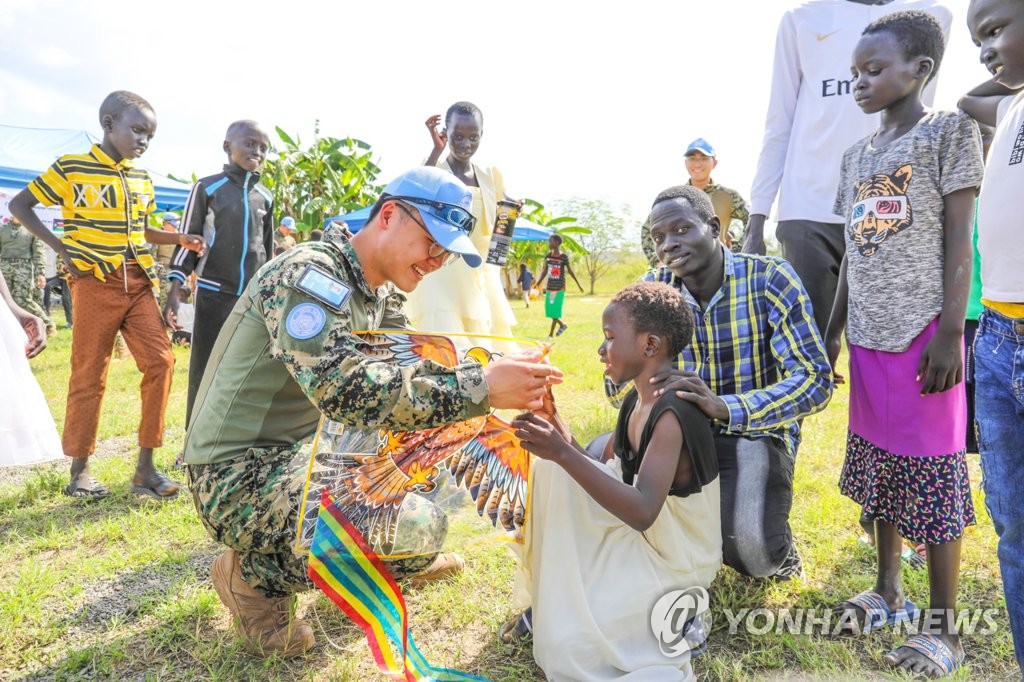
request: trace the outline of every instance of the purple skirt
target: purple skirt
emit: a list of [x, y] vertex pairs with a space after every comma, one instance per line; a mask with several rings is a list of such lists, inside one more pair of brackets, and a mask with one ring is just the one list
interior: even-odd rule
[[850, 397], [849, 430], [876, 446], [898, 456], [922, 457], [953, 454], [964, 450], [967, 413], [965, 387], [963, 381], [946, 392], [924, 395], [919, 392], [924, 381], [916, 381], [918, 365], [926, 345], [938, 329], [937, 317], [919, 334], [905, 351], [896, 353], [872, 350], [850, 344]]
[[902, 536], [918, 543], [941, 544], [958, 539], [975, 520], [965, 455], [966, 399], [963, 382], [943, 393], [920, 395], [922, 382], [916, 380], [918, 364], [925, 347], [938, 328], [937, 318], [926, 327], [905, 352], [891, 353], [850, 345], [850, 412], [847, 450], [840, 481], [841, 492], [861, 505], [865, 512], [897, 528]]

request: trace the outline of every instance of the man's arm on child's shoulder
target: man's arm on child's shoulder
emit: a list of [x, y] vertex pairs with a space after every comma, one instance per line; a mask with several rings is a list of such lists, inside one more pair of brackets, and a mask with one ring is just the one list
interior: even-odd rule
[[991, 127], [996, 126], [997, 122], [999, 104], [1007, 97], [1015, 96], [1021, 90], [1013, 90], [990, 79], [977, 86], [963, 96], [958, 103], [959, 108], [978, 122]]

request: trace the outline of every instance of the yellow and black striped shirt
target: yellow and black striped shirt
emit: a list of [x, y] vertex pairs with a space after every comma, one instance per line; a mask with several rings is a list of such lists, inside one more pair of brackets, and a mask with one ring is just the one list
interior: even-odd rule
[[91, 272], [102, 281], [124, 263], [126, 254], [134, 253], [134, 258], [146, 271], [155, 286], [158, 282], [154, 268], [154, 259], [144, 242], [148, 214], [155, 210], [154, 186], [147, 171], [134, 167], [127, 158], [115, 163], [98, 145], [94, 145], [88, 154], [63, 155], [46, 171], [30, 183], [28, 189], [39, 202], [45, 205], [60, 205], [62, 209], [64, 234], [61, 240], [76, 267]]

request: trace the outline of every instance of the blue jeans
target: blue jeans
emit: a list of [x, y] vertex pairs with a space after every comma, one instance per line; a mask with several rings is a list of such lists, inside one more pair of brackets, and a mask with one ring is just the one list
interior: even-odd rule
[[975, 362], [975, 409], [986, 503], [998, 537], [998, 554], [1006, 602], [1012, 630], [1017, 661], [1024, 667], [1024, 504], [1020, 501], [1024, 491], [1024, 319], [1012, 319], [986, 308], [981, 315], [974, 348]]

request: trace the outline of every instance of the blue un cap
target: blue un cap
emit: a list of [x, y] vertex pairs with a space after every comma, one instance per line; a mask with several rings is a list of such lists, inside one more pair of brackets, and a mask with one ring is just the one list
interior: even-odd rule
[[695, 152], [699, 152], [711, 158], [716, 158], [716, 153], [713, 147], [704, 138], [697, 138], [690, 143], [687, 148], [683, 156], [689, 156]]
[[451, 174], [436, 167], [422, 166], [406, 172], [391, 181], [385, 188], [381, 199], [393, 198], [407, 202], [415, 206], [434, 240], [447, 250], [460, 255], [470, 267], [478, 267], [483, 261], [469, 237], [475, 226], [475, 219], [471, 212], [472, 194], [469, 188]]

